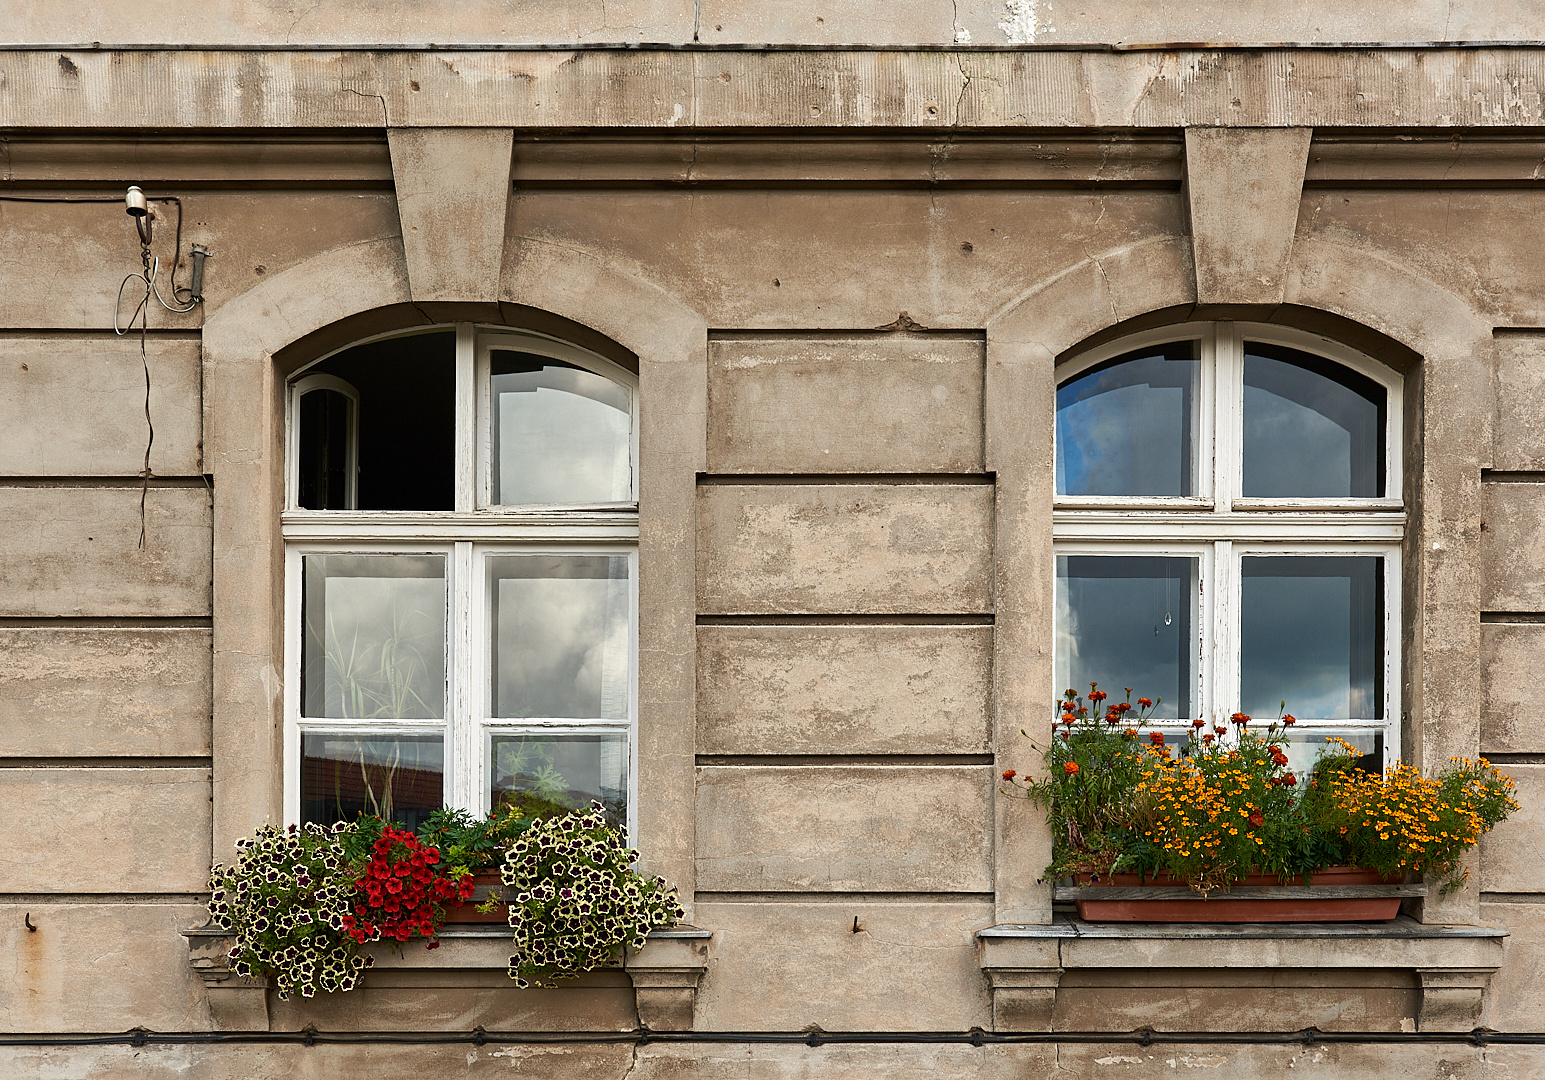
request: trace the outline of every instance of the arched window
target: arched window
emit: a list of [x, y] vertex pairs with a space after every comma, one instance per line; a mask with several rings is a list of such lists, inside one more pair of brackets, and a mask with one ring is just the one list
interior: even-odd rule
[[289, 485], [283, 522], [287, 555], [288, 654], [286, 688], [287, 813], [291, 820], [330, 823], [366, 810], [415, 825], [443, 804], [483, 813], [508, 800], [530, 813], [556, 812], [601, 800], [619, 823], [631, 823], [636, 680], [636, 376], [590, 351], [545, 336], [461, 325], [366, 340], [326, 356], [297, 373], [289, 382]]
[[1157, 714], [1183, 740], [1194, 719], [1221, 728], [1236, 710], [1268, 722], [1285, 707], [1298, 718], [1289, 752], [1297, 767], [1308, 766], [1327, 736], [1344, 738], [1382, 759], [1398, 755], [1400, 546], [1406, 526], [1400, 491], [1401, 381], [1396, 373], [1327, 339], [1261, 324], [1190, 324], [1135, 336], [1080, 356], [1059, 367], [1056, 424], [1056, 689], [1097, 683], [1119, 696], [1125, 685], [1163, 701]]

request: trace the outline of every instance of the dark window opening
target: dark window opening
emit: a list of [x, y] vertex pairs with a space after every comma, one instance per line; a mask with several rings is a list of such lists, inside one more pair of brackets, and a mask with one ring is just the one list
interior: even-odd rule
[[[455, 331], [442, 331], [379, 341], [350, 348], [306, 370], [305, 375], [332, 375], [358, 392], [357, 439], [357, 510], [453, 510], [455, 506]], [[299, 412], [299, 505], [306, 509], [345, 509], [348, 398], [336, 391], [314, 390], [302, 396]]]

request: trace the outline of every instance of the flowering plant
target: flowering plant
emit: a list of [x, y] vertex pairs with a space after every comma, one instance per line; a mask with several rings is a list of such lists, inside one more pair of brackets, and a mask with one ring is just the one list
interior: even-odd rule
[[437, 865], [440, 861], [439, 850], [420, 841], [414, 834], [387, 826], [372, 846], [372, 853], [356, 883], [356, 899], [352, 913], [342, 919], [345, 930], [359, 943], [385, 938], [404, 943], [415, 935], [429, 938], [427, 948], [438, 948], [437, 930], [446, 917], [441, 903], [453, 899], [465, 900], [474, 891], [471, 874], [449, 876]]
[[503, 867], [515, 953], [510, 958], [509, 973], [518, 987], [549, 985], [553, 980], [572, 977], [604, 965], [623, 944], [641, 948], [650, 929], [673, 924], [685, 915], [674, 889], [662, 878], [644, 879], [631, 868], [639, 853], [624, 846], [617, 830], [608, 825], [603, 805], [593, 802], [591, 810], [535, 822], [509, 848]]
[[1093, 683], [1087, 700], [1067, 690], [1043, 753], [1045, 775], [1034, 780], [1006, 770], [1004, 784], [1046, 807], [1055, 838], [1047, 878], [1074, 876], [1096, 879], [1116, 873], [1167, 874], [1204, 893], [1231, 885], [1254, 871], [1288, 880], [1343, 864], [1363, 865], [1392, 877], [1431, 872], [1445, 878], [1446, 890], [1464, 880], [1458, 859], [1487, 830], [1518, 807], [1511, 799], [1512, 782], [1484, 761], [1458, 760], [1432, 779], [1401, 763], [1383, 774], [1364, 771], [1357, 749], [1335, 739], [1307, 778], [1291, 772], [1285, 747], [1296, 718], [1284, 712], [1260, 734], [1244, 712], [1230, 716], [1235, 738], [1226, 740], [1230, 727], [1193, 718], [1191, 737], [1175, 748], [1160, 731], [1141, 732], [1158, 703], [1142, 698], [1107, 705], [1108, 696]]
[[1459, 866], [1462, 855], [1485, 832], [1517, 809], [1514, 780], [1499, 773], [1488, 761], [1454, 758], [1449, 768], [1436, 777], [1426, 777], [1402, 762], [1378, 777], [1353, 768], [1357, 749], [1338, 739], [1340, 751], [1324, 757], [1316, 769], [1313, 792], [1306, 800], [1319, 825], [1338, 834], [1351, 860], [1390, 875], [1425, 871], [1444, 879], [1445, 891], [1459, 887], [1468, 873]]
[[358, 941], [345, 930], [356, 876], [343, 857], [338, 837], [345, 825], [329, 830], [310, 823], [300, 830], [292, 825], [286, 831], [265, 825], [251, 838], [237, 841], [238, 857], [234, 866], [213, 866], [209, 910], [212, 921], [234, 931], [236, 942], [229, 954], [231, 970], [238, 975], [271, 978], [281, 999], [297, 994], [308, 999], [318, 993], [352, 989], [372, 960], [358, 954]]

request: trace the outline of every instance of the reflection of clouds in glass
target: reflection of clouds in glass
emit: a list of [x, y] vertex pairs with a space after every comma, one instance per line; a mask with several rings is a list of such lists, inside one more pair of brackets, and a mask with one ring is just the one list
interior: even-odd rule
[[489, 560], [495, 618], [494, 715], [503, 718], [626, 718], [628, 714], [629, 598], [627, 560], [622, 557], [515, 556]]
[[1243, 424], [1243, 494], [1249, 497], [1377, 497], [1381, 485], [1384, 388], [1364, 376], [1324, 360], [1290, 350], [1251, 343], [1244, 365]]
[[1347, 497], [1351, 495], [1352, 435], [1323, 415], [1296, 402], [1248, 385], [1244, 393], [1245, 425], [1245, 469], [1244, 494], [1254, 497]]
[[1117, 363], [1071, 381], [1058, 389], [1057, 436], [1057, 489], [1060, 494], [1180, 496], [1191, 494], [1190, 410], [1197, 362], [1150, 356]]
[[1191, 716], [1195, 651], [1192, 647], [1196, 562], [1194, 558], [1106, 556], [1058, 556], [1057, 565], [1056, 690], [1072, 688], [1085, 695], [1093, 681], [1119, 701], [1125, 686], [1133, 686], [1134, 695], [1163, 699], [1153, 715], [1161, 719]]
[[1242, 602], [1241, 710], [1261, 719], [1275, 718], [1285, 700], [1286, 710], [1304, 719], [1372, 719], [1380, 712], [1375, 685], [1380, 657], [1379, 626], [1382, 618], [1374, 581], [1381, 561], [1375, 557], [1300, 557], [1300, 573], [1272, 576], [1271, 569], [1291, 566], [1291, 557], [1243, 559]]
[[305, 662], [303, 672], [303, 710], [307, 716], [359, 719], [418, 719], [443, 717], [445, 681], [445, 592], [442, 557], [434, 556], [309, 555], [305, 557]]
[[628, 390], [599, 375], [571, 368], [551, 366], [538, 371], [494, 375], [492, 380], [496, 413], [495, 499], [500, 505], [582, 503], [627, 501], [631, 496], [630, 445], [631, 422]]

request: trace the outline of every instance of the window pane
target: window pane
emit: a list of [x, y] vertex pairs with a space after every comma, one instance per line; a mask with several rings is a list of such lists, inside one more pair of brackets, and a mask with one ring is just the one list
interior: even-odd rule
[[492, 353], [493, 455], [492, 489], [494, 502], [500, 505], [623, 502], [631, 500], [631, 397], [629, 389], [603, 376], [547, 357], [501, 349]]
[[415, 831], [427, 815], [443, 804], [444, 743], [440, 735], [408, 736], [364, 735], [307, 732], [302, 735], [301, 788], [301, 821], [328, 825], [367, 813], [398, 821]]
[[1056, 602], [1057, 606], [1056, 663], [1057, 689], [1072, 688], [1085, 695], [1093, 681], [1119, 701], [1124, 687], [1132, 686], [1136, 695], [1162, 699], [1152, 715], [1160, 720], [1195, 716], [1196, 667], [1199, 648], [1196, 633], [1198, 559], [1194, 557], [1102, 556], [1057, 556]]
[[1242, 558], [1241, 710], [1257, 718], [1274, 718], [1285, 700], [1287, 711], [1306, 719], [1381, 719], [1383, 707], [1383, 558], [1376, 556], [1247, 556]]
[[399, 555], [313, 554], [304, 556], [302, 707], [303, 716], [348, 719], [427, 719], [444, 717], [446, 670], [446, 594], [443, 557], [438, 555]]
[[1242, 494], [1246, 497], [1373, 498], [1384, 496], [1384, 447], [1386, 392], [1383, 386], [1339, 364], [1290, 349], [1247, 342], [1244, 366]]
[[626, 781], [628, 765], [628, 746], [625, 732], [607, 732], [564, 734], [495, 734], [492, 738], [492, 756], [490, 806], [497, 807], [502, 803], [513, 803], [530, 816], [549, 816], [587, 807], [593, 801], [601, 801], [613, 823], [623, 825], [626, 821]]
[[1376, 772], [1383, 771], [1383, 730], [1368, 728], [1305, 728], [1301, 727], [1288, 728], [1286, 732], [1288, 742], [1285, 751], [1289, 761], [1289, 767], [1301, 781], [1309, 775], [1328, 739], [1335, 737], [1350, 743], [1364, 756], [1363, 765]]
[[1057, 397], [1056, 440], [1056, 478], [1058, 494], [1097, 496], [1189, 496], [1195, 494], [1194, 470], [1198, 372], [1197, 341], [1173, 343], [1123, 356], [1082, 374], [1059, 387]]
[[[357, 426], [357, 508], [364, 510], [454, 510], [455, 444], [455, 331], [440, 331], [387, 339], [354, 346], [306, 370], [304, 375], [330, 374], [351, 385], [359, 394]], [[307, 492], [308, 473], [322, 450], [309, 442], [310, 438], [338, 438], [334, 430], [307, 426], [307, 408], [313, 393], [305, 395], [300, 411], [300, 506], [311, 509], [342, 509], [331, 497], [324, 505]]]
[[626, 719], [629, 714], [629, 667], [630, 613], [629, 560], [624, 556], [531, 555], [490, 557], [487, 561], [487, 581], [492, 608], [491, 689], [493, 716], [507, 719], [546, 718]]
[[298, 506], [307, 509], [351, 509], [349, 497], [350, 419], [353, 403], [344, 393], [330, 389], [316, 389], [304, 393], [299, 399], [299, 418]]

